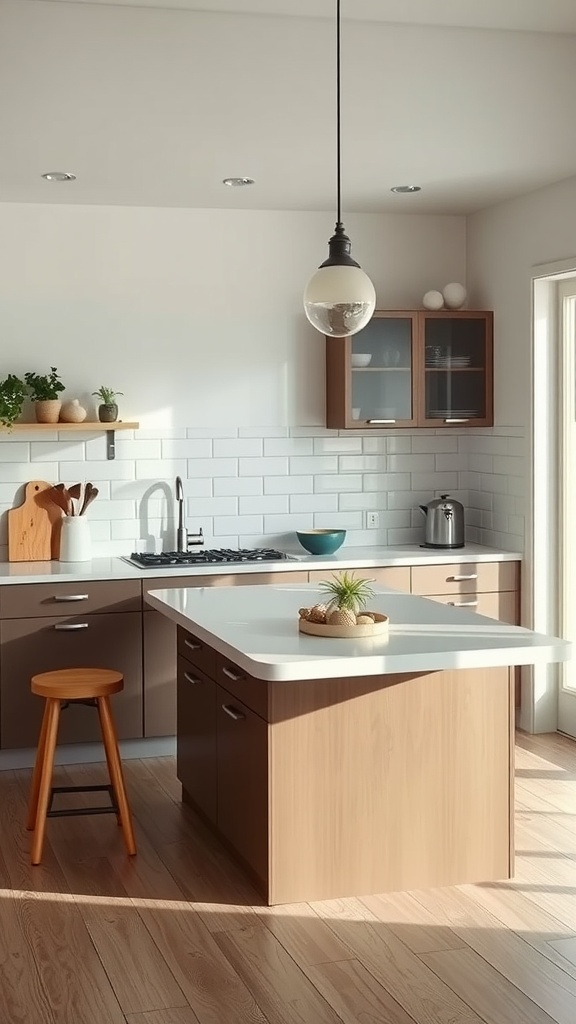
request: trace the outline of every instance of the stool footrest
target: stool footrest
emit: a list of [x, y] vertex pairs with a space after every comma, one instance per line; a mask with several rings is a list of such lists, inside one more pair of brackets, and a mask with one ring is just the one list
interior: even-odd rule
[[[118, 814], [119, 810], [112, 785], [91, 785], [89, 786], [65, 786], [51, 787], [50, 796], [47, 813], [47, 817], [57, 817], [112, 813]], [[101, 807], [90, 807], [68, 808], [56, 810], [51, 809], [55, 795], [59, 793], [72, 793], [74, 792], [107, 792], [110, 799], [110, 805]]]

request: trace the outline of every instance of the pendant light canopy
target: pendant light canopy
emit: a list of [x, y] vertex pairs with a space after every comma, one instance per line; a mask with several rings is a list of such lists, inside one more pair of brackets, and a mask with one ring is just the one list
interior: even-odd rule
[[341, 27], [340, 0], [336, 0], [337, 80], [337, 220], [334, 233], [329, 242], [329, 255], [309, 281], [304, 294], [304, 309], [309, 322], [323, 334], [335, 337], [343, 337], [355, 334], [368, 323], [374, 311], [376, 300], [375, 289], [370, 279], [351, 256], [351, 242], [344, 229], [341, 214], [341, 87], [340, 76]]

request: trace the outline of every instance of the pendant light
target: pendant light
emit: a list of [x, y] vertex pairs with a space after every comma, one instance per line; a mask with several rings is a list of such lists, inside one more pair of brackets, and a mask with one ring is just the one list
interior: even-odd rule
[[334, 337], [344, 337], [355, 334], [367, 324], [375, 308], [376, 297], [374, 287], [370, 279], [351, 256], [351, 242], [344, 229], [341, 214], [341, 92], [340, 73], [341, 27], [340, 0], [336, 0], [336, 60], [337, 82], [337, 220], [334, 234], [329, 241], [329, 255], [307, 284], [304, 295], [304, 309], [309, 322], [323, 334]]

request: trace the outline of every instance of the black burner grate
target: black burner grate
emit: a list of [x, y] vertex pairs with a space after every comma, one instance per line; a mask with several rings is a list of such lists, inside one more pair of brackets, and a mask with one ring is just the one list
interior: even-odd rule
[[214, 563], [239, 563], [283, 560], [287, 558], [286, 554], [271, 548], [262, 548], [258, 549], [213, 549], [185, 552], [163, 552], [158, 554], [133, 552], [127, 560], [142, 568], [147, 568], [209, 564]]

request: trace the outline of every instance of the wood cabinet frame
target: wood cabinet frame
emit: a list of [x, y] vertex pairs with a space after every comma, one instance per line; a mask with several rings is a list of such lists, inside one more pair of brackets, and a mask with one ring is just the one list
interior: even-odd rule
[[[453, 427], [466, 428], [493, 426], [493, 313], [489, 311], [463, 310], [442, 310], [438, 311], [416, 310], [375, 310], [374, 319], [402, 319], [411, 322], [412, 414], [411, 419], [383, 420], [353, 420], [352, 415], [352, 372], [366, 372], [359, 368], [352, 368], [351, 361], [353, 338], [326, 338], [326, 427], [331, 428], [358, 430], [424, 428], [440, 429]], [[426, 322], [433, 319], [456, 320], [482, 320], [485, 325], [485, 416], [468, 420], [446, 420], [426, 417], [425, 400], [426, 369], [425, 364]], [[382, 372], [395, 372], [393, 368], [382, 368]], [[475, 372], [464, 369], [458, 372]]]

